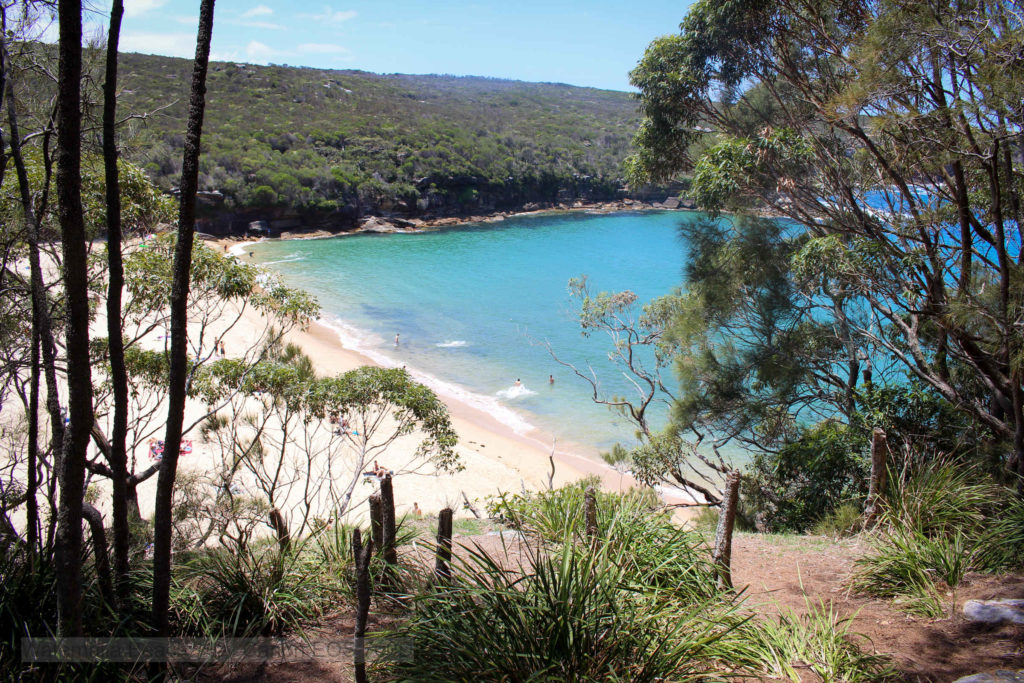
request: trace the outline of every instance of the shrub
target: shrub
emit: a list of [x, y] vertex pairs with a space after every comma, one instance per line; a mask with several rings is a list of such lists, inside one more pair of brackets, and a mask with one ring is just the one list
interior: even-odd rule
[[858, 591], [894, 600], [910, 611], [929, 616], [938, 616], [944, 613], [939, 595], [946, 586], [955, 588], [969, 571], [997, 571], [1020, 566], [1024, 550], [1024, 504], [1007, 488], [995, 482], [978, 467], [950, 462], [924, 464], [910, 472], [895, 476], [886, 507], [871, 540], [872, 552], [857, 560], [851, 586]]
[[785, 446], [777, 453], [764, 453], [756, 455], [747, 470], [742, 489], [743, 503], [755, 516], [759, 527], [766, 531], [783, 532], [805, 532], [844, 502], [859, 499], [866, 493], [868, 465], [865, 453], [866, 442], [859, 432], [834, 422], [826, 421], [803, 431], [798, 440]]
[[450, 585], [432, 586], [415, 598], [411, 617], [393, 635], [413, 640], [415, 661], [398, 665], [396, 673], [400, 681], [488, 680], [500, 671], [503, 681], [577, 680], [681, 681], [698, 679], [715, 662], [728, 662], [732, 656], [718, 647], [723, 635], [742, 622], [731, 599], [688, 602], [671, 598], [672, 593], [635, 583], [636, 576], [628, 567], [631, 558], [623, 547], [564, 544], [552, 553], [535, 555], [527, 568], [508, 569], [479, 547], [456, 559], [456, 576]]

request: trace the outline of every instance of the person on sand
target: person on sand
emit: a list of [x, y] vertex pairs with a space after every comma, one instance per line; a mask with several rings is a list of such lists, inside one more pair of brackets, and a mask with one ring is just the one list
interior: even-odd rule
[[220, 353], [221, 357], [226, 357], [226, 352], [225, 345], [224, 341], [220, 341]]
[[417, 502], [413, 502], [413, 508], [412, 512], [413, 516], [417, 519], [421, 519], [423, 516], [423, 512], [419, 507]]

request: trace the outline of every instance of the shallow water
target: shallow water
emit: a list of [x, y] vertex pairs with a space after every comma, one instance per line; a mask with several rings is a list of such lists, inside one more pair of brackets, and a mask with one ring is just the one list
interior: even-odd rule
[[592, 404], [590, 386], [553, 360], [545, 345], [583, 370], [591, 366], [607, 395], [628, 395], [634, 391], [605, 358], [612, 342], [604, 334], [582, 337], [567, 285], [570, 278], [587, 274], [594, 291], [632, 290], [644, 301], [668, 293], [681, 282], [685, 251], [677, 230], [681, 222], [695, 220], [699, 215], [674, 211], [593, 215], [579, 213], [524, 216], [496, 223], [409, 234], [359, 234], [328, 239], [266, 242], [251, 246], [258, 261], [281, 273], [288, 283], [316, 294], [324, 311], [323, 321], [334, 326], [345, 344], [386, 365], [404, 365], [437, 390], [483, 408], [522, 433], [533, 427], [593, 450], [608, 450], [614, 443], [635, 444], [634, 428], [606, 407]]

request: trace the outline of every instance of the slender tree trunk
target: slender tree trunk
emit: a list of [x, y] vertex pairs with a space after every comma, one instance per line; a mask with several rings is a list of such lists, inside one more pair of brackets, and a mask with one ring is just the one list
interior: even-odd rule
[[585, 517], [586, 535], [591, 539], [596, 539], [598, 534], [597, 513], [596, 496], [593, 486], [588, 486], [585, 492], [584, 499]]
[[15, 166], [20, 198], [26, 226], [26, 239], [29, 249], [30, 282], [33, 322], [38, 330], [43, 371], [47, 382], [47, 397], [46, 404], [51, 426], [51, 441], [50, 450], [57, 455], [58, 464], [64, 436], [64, 423], [62, 418], [56, 374], [56, 350], [46, 288], [43, 280], [39, 244], [39, 221], [32, 199], [27, 171], [22, 153], [18, 119], [15, 105], [13, 80], [8, 77], [6, 81], [11, 153]]
[[81, 583], [82, 511], [86, 454], [93, 420], [91, 373], [89, 351], [89, 317], [86, 239], [81, 197], [80, 141], [81, 135], [80, 81], [82, 68], [81, 29], [81, 0], [61, 0], [58, 4], [59, 33], [58, 108], [58, 158], [56, 180], [62, 241], [64, 287], [67, 317], [66, 330], [68, 403], [70, 423], [64, 439], [61, 462], [57, 538], [57, 562], [59, 625], [61, 635], [81, 634]]
[[888, 449], [885, 432], [878, 427], [873, 430], [870, 452], [871, 466], [869, 488], [864, 515], [864, 526], [869, 527], [874, 524], [880, 511], [886, 483], [888, 463], [887, 455]]
[[720, 586], [732, 588], [731, 567], [731, 546], [739, 495], [740, 473], [732, 470], [727, 476], [725, 489], [720, 511], [713, 552], [713, 561], [717, 569]]
[[174, 262], [174, 275], [171, 296], [171, 344], [168, 380], [168, 412], [163, 457], [157, 483], [154, 520], [153, 603], [153, 628], [158, 636], [167, 636], [171, 561], [172, 495], [182, 435], [188, 366], [187, 357], [187, 304], [193, 242], [200, 142], [205, 106], [206, 78], [213, 22], [214, 0], [202, 0], [193, 73], [188, 126], [185, 141], [180, 194], [179, 224]]
[[373, 539], [368, 539], [364, 547], [361, 541], [361, 535], [359, 529], [354, 529], [353, 534], [352, 545], [353, 549], [356, 573], [356, 589], [357, 605], [356, 620], [354, 632], [354, 656], [355, 676], [357, 683], [366, 683], [365, 650], [365, 637], [371, 597], [371, 591], [369, 571], [369, 564], [373, 553], [374, 543]]
[[40, 363], [38, 317], [33, 311], [32, 322], [30, 365], [30, 381], [28, 427], [28, 466], [26, 492], [26, 510], [27, 542], [30, 552], [30, 562], [34, 562], [35, 555], [38, 550], [39, 519], [37, 493], [39, 417], [38, 411], [40, 373]]
[[108, 604], [113, 605], [115, 597], [111, 575], [107, 541], [101, 513], [92, 504], [83, 504], [83, 516], [89, 526], [94, 548], [95, 564], [102, 597]]
[[440, 511], [438, 519], [437, 544], [434, 573], [438, 580], [446, 583], [451, 577], [450, 565], [452, 554], [453, 510], [449, 508], [445, 508]]
[[129, 530], [127, 496], [127, 454], [126, 449], [128, 409], [128, 384], [124, 358], [123, 335], [121, 324], [122, 292], [124, 284], [122, 253], [121, 203], [117, 159], [118, 155], [115, 134], [118, 43], [123, 11], [123, 0], [113, 0], [108, 35], [104, 85], [103, 134], [103, 152], [105, 172], [108, 268], [108, 290], [106, 303], [108, 343], [113, 401], [113, 411], [109, 461], [112, 472], [112, 514], [114, 565], [117, 583], [118, 603], [123, 611], [128, 600], [129, 582]]

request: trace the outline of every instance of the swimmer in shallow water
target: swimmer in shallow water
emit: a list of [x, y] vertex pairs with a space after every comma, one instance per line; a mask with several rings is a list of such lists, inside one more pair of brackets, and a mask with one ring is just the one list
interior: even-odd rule
[[522, 385], [522, 384], [519, 378], [517, 378], [514, 384], [515, 387], [521, 387]]
[[397, 332], [394, 339], [394, 347], [398, 347], [400, 343], [400, 336]]
[[554, 375], [549, 375], [549, 384], [554, 384], [555, 380], [553, 376]]

